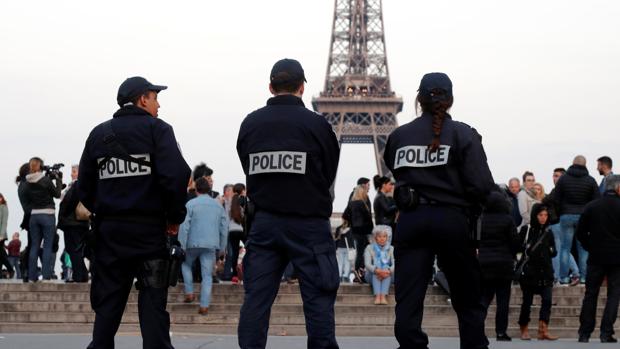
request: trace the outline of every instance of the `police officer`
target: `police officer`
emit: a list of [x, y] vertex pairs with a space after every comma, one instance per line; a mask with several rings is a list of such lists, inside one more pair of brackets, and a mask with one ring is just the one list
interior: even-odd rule
[[269, 88], [274, 97], [269, 99], [266, 106], [249, 114], [242, 123], [237, 140], [237, 151], [246, 175], [247, 194], [256, 211], [246, 246], [246, 254], [243, 261], [245, 297], [240, 316], [238, 339], [241, 348], [265, 348], [268, 331], [271, 306], [277, 294], [283, 273], [290, 260], [299, 276], [308, 336], [307, 348], [338, 348], [335, 337], [334, 304], [339, 283], [337, 264], [329, 219], [332, 212], [332, 200], [330, 188], [335, 179], [340, 153], [338, 141], [331, 127], [323, 117], [305, 108], [301, 98], [304, 91], [305, 74], [299, 62], [291, 59], [284, 59], [276, 62], [271, 71]]
[[462, 349], [488, 348], [488, 341], [484, 332], [485, 311], [480, 302], [480, 273], [472, 234], [473, 208], [479, 207], [493, 188], [494, 184], [486, 159], [479, 134], [468, 125], [453, 120], [447, 112], [453, 103], [452, 84], [447, 75], [442, 73], [429, 73], [422, 78], [417, 99], [423, 114], [411, 122], [401, 126], [390, 135], [385, 149], [384, 160], [397, 182], [395, 197], [400, 209], [400, 215], [393, 241], [395, 246], [395, 282], [396, 310], [395, 333], [401, 349], [428, 348], [428, 338], [421, 328], [425, 294], [432, 274], [432, 267], [436, 255], [440, 268], [444, 271], [450, 285], [452, 305], [457, 313]]
[[119, 87], [117, 99], [120, 109], [114, 114], [112, 119], [95, 127], [87, 139], [79, 167], [79, 194], [81, 202], [95, 215], [96, 227], [94, 268], [91, 289], [91, 303], [96, 315], [90, 349], [106, 349], [114, 347], [114, 337], [120, 324], [134, 278], [138, 280], [139, 293], [138, 306], [144, 348], [173, 348], [169, 337], [170, 319], [166, 310], [168, 281], [167, 277], [169, 257], [167, 246], [167, 235], [176, 235], [185, 215], [186, 188], [191, 171], [181, 154], [171, 126], [157, 117], [159, 108], [158, 93], [168, 87], [154, 85], [141, 77], [133, 77], [124, 81]]

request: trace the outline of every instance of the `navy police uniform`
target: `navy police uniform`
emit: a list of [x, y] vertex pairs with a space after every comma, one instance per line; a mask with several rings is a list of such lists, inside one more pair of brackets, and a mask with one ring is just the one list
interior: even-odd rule
[[[488, 341], [484, 333], [485, 310], [480, 303], [480, 273], [474, 245], [471, 238], [471, 208], [481, 204], [494, 185], [479, 134], [468, 125], [453, 120], [446, 113], [439, 137], [440, 145], [436, 151], [431, 152], [429, 146], [433, 139], [433, 114], [425, 111], [420, 117], [398, 128], [390, 135], [385, 149], [384, 160], [397, 182], [397, 186], [409, 186], [420, 196], [418, 207], [401, 211], [393, 240], [395, 247], [395, 285], [396, 309], [395, 334], [401, 349], [428, 348], [428, 338], [421, 328], [425, 296], [435, 257], [446, 276], [450, 287], [452, 304], [457, 314], [461, 339], [461, 349], [487, 348]], [[425, 89], [441, 88], [451, 96], [453, 86], [446, 74], [432, 73], [425, 76], [420, 87], [420, 94]]]
[[[241, 310], [238, 331], [239, 344], [242, 349], [265, 348], [267, 338], [271, 306], [277, 294], [283, 273], [290, 260], [298, 274], [305, 317], [309, 348], [338, 348], [335, 338], [334, 304], [339, 283], [337, 265], [329, 218], [332, 211], [332, 198], [330, 188], [335, 179], [340, 153], [339, 143], [331, 127], [323, 117], [305, 108], [301, 98], [289, 94], [276, 96], [268, 100], [267, 106], [248, 115], [242, 123], [238, 136], [237, 149], [247, 181], [247, 195], [257, 209], [246, 244], [246, 253], [243, 261], [245, 297]], [[304, 76], [298, 61], [284, 60], [274, 66], [275, 71], [279, 64], [292, 65]]]
[[[131, 98], [148, 90], [158, 92], [166, 87], [149, 84], [144, 78], [129, 78], [120, 86], [118, 103], [122, 106], [114, 115], [110, 125], [117, 141], [132, 157], [146, 160], [150, 166], [117, 158], [107, 143], [109, 134], [104, 123], [94, 128], [87, 139], [80, 163], [79, 178], [79, 194], [81, 202], [96, 215], [96, 237], [91, 296], [91, 304], [96, 314], [92, 341], [88, 348], [94, 349], [113, 348], [115, 335], [117, 331], [135, 278], [141, 279], [146, 271], [143, 266], [146, 261], [168, 258], [166, 242], [166, 224], [180, 224], [184, 220], [186, 189], [191, 171], [181, 154], [171, 126], [162, 120], [154, 117], [145, 110], [128, 102]], [[164, 286], [141, 287], [138, 300], [139, 316], [144, 348], [173, 348], [169, 337], [170, 319], [166, 309], [168, 284]]]

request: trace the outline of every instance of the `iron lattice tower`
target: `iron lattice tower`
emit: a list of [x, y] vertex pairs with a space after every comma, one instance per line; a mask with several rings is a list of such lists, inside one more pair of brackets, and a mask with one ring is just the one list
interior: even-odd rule
[[385, 45], [381, 0], [335, 0], [335, 9], [330, 48], [324, 89], [318, 97], [313, 98], [312, 103], [314, 110], [322, 114], [332, 126], [341, 143], [373, 143], [378, 173], [385, 176], [390, 173], [381, 160], [388, 135], [399, 126], [395, 115], [402, 111], [403, 101], [391, 90]]

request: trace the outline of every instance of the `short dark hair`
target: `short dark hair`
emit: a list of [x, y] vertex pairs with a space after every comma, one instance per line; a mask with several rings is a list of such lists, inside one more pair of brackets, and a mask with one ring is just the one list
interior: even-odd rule
[[527, 177], [530, 176], [534, 176], [534, 174], [530, 171], [525, 171], [522, 176], [522, 181], [525, 182]]
[[195, 181], [195, 187], [197, 192], [201, 194], [203, 194], [208, 193], [211, 188], [208, 182], [204, 177], [201, 177], [196, 180]]
[[192, 176], [195, 182], [198, 178], [199, 178], [207, 176], [211, 176], [213, 174], [213, 170], [210, 168], [204, 163], [200, 163], [195, 167], [193, 172], [193, 176]]
[[138, 100], [143, 96], [145, 96], [148, 98], [149, 93], [152, 92], [157, 95], [158, 92], [149, 90], [148, 90], [141, 92], [130, 98], [130, 100], [133, 105], [137, 105], [138, 104]]
[[279, 72], [273, 76], [271, 80], [271, 85], [275, 93], [280, 93], [284, 92], [289, 93], [293, 93], [297, 92], [304, 82], [303, 78], [299, 79], [293, 79], [289, 73], [285, 72]]
[[559, 168], [555, 168], [553, 171], [554, 173], [557, 172], [565, 173], [566, 171], [566, 169], [562, 167], [557, 167]]
[[360, 177], [357, 181], [357, 185], [360, 185], [365, 184], [370, 182], [370, 179], [364, 177]]
[[611, 169], [613, 164], [611, 158], [607, 156], [603, 156], [596, 160], [599, 162], [607, 166]]

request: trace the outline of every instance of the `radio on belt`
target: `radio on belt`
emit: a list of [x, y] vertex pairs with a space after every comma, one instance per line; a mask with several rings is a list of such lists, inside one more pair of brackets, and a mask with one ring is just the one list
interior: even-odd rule
[[249, 154], [249, 175], [268, 173], [281, 173], [304, 174], [306, 173], [306, 163], [307, 155], [305, 152], [283, 151], [277, 151], [273, 152], [265, 152]]

